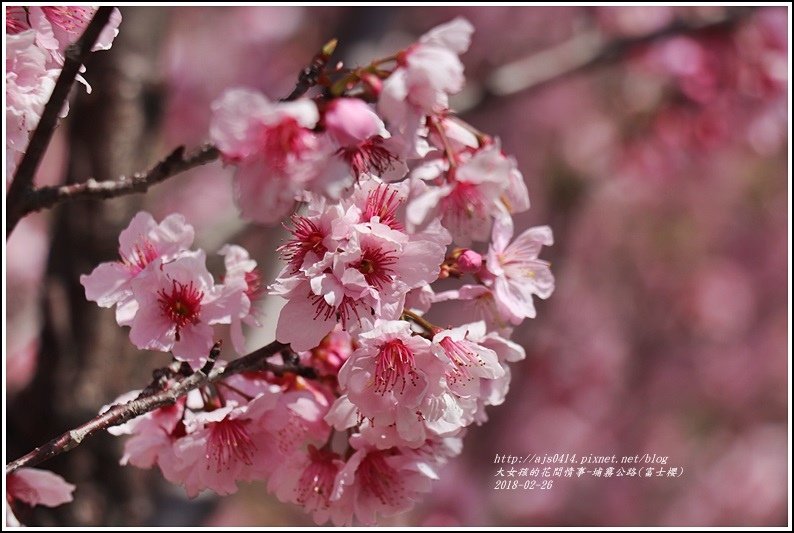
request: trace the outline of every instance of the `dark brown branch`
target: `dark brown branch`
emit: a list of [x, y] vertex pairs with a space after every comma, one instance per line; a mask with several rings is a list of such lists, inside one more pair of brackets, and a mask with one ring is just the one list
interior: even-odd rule
[[[617, 62], [636, 49], [669, 37], [680, 35], [690, 35], [704, 32], [728, 30], [749, 16], [755, 8], [749, 7], [733, 7], [726, 9], [722, 17], [717, 19], [697, 20], [678, 19], [658, 30], [642, 36], [605, 40], [601, 32], [594, 30], [577, 35], [563, 43], [502, 66], [493, 71], [486, 81], [477, 100], [467, 103], [466, 108], [473, 108], [487, 98], [498, 96], [504, 96], [536, 90], [553, 83], [592, 69]], [[457, 109], [461, 112], [466, 109]]]
[[42, 115], [16, 171], [7, 195], [7, 206], [6, 219], [8, 236], [21, 218], [26, 214], [24, 197], [33, 190], [33, 180], [38, 167], [55, 130], [60, 112], [63, 108], [81, 66], [91, 51], [115, 8], [106, 6], [98, 8], [82, 36], [66, 49], [64, 65], [54, 87], [51, 95], [43, 110]]
[[336, 47], [337, 43], [337, 39], [333, 39], [327, 43], [323, 47], [313, 58], [309, 66], [305, 67], [299, 74], [297, 83], [292, 92], [281, 101], [294, 101], [303, 95], [319, 82], [327, 64]]
[[210, 354], [208, 362], [202, 369], [191, 374], [177, 383], [170, 389], [160, 390], [156, 383], [164, 382], [163, 377], [155, 374], [155, 380], [135, 399], [125, 404], [116, 405], [89, 421], [65, 433], [6, 465], [6, 476], [21, 467], [31, 467], [77, 447], [87, 438], [99, 432], [124, 423], [143, 414], [174, 403], [182, 396], [203, 385], [221, 380], [232, 375], [254, 370], [268, 370], [279, 376], [289, 372], [308, 379], [313, 379], [317, 377], [314, 369], [292, 362], [281, 365], [275, 365], [267, 361], [269, 357], [288, 349], [289, 345], [275, 341], [245, 356], [231, 362], [223, 368], [212, 369], [212, 364], [220, 351], [220, 343], [216, 344]]
[[[50, 103], [55, 99], [56, 93], [66, 70], [66, 65], [40, 122], [9, 190], [6, 219], [6, 238], [10, 235], [21, 218], [33, 212], [51, 207], [60, 202], [83, 198], [106, 199], [134, 193], [144, 193], [151, 186], [187, 170], [216, 160], [220, 155], [219, 150], [211, 145], [205, 145], [194, 153], [186, 156], [184, 147], [180, 146], [154, 167], [147, 172], [139, 172], [130, 177], [123, 176], [115, 180], [99, 181], [91, 179], [81, 183], [37, 188], [33, 188], [32, 177], [52, 134], [57, 116], [57, 109], [53, 117], [45, 119]], [[336, 39], [325, 44], [312, 60], [309, 66], [303, 69], [293, 91], [281, 101], [291, 101], [297, 99], [318, 83], [324, 74], [325, 67], [336, 47]], [[43, 129], [51, 121], [50, 130], [43, 144], [38, 140], [39, 128]], [[30, 164], [34, 165], [29, 176], [23, 172]]]
[[184, 146], [180, 146], [171, 152], [168, 156], [146, 172], [138, 172], [129, 177], [123, 176], [115, 180], [99, 181], [92, 179], [78, 183], [59, 186], [42, 187], [30, 192], [27, 199], [25, 214], [35, 211], [48, 208], [60, 202], [83, 198], [107, 199], [134, 193], [144, 193], [152, 186], [180, 173], [216, 160], [221, 153], [213, 145], [205, 145], [192, 154], [186, 155]]

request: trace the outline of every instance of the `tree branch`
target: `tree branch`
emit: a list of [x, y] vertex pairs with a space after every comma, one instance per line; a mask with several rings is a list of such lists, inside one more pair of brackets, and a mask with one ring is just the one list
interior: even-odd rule
[[43, 110], [41, 117], [17, 169], [8, 191], [6, 219], [8, 236], [21, 218], [24, 216], [25, 198], [33, 189], [33, 180], [38, 167], [55, 130], [60, 112], [63, 108], [80, 68], [91, 51], [112, 14], [113, 7], [105, 6], [99, 8], [79, 39], [67, 48], [63, 67], [54, 87], [51, 95]]
[[[7, 195], [6, 238], [11, 234], [19, 221], [30, 213], [51, 207], [60, 202], [83, 198], [107, 199], [134, 193], [145, 193], [149, 187], [180, 173], [215, 160], [220, 156], [219, 150], [211, 145], [205, 145], [194, 153], [186, 156], [184, 145], [175, 149], [163, 160], [147, 172], [140, 172], [128, 177], [123, 176], [115, 180], [99, 181], [91, 179], [81, 183], [33, 188], [33, 176], [53, 133], [59, 112], [85, 55], [84, 50], [90, 50], [103, 26], [93, 35], [93, 26], [101, 22], [100, 13], [113, 8], [100, 8], [83, 36], [73, 45], [80, 53], [76, 66], [67, 71], [70, 59], [74, 56], [72, 48], [67, 51], [67, 59], [52, 95], [44, 110], [42, 117], [16, 173]], [[302, 70], [292, 92], [281, 101], [292, 101], [298, 99], [319, 82], [324, 73], [326, 65], [335, 49], [337, 41], [333, 38], [313, 58], [309, 66]], [[88, 44], [88, 37], [93, 39], [86, 48], [83, 43]], [[106, 23], [109, 12], [103, 17]]]
[[336, 47], [337, 43], [337, 39], [333, 39], [324, 45], [320, 51], [314, 56], [309, 66], [306, 67], [299, 73], [298, 80], [292, 92], [287, 96], [280, 100], [284, 102], [296, 100], [319, 82], [324, 73], [325, 67]]
[[[755, 8], [751, 7], [728, 7], [720, 18], [698, 21], [678, 19], [658, 30], [642, 36], [605, 40], [603, 34], [597, 30], [588, 31], [575, 36], [563, 43], [496, 68], [487, 78], [478, 97], [466, 103], [465, 108], [471, 109], [490, 97], [511, 95], [516, 93], [532, 91], [582, 72], [619, 61], [633, 50], [671, 36], [695, 34], [701, 32], [727, 30], [748, 17]], [[460, 113], [466, 109], [457, 109]]]
[[211, 145], [205, 145], [193, 153], [186, 156], [184, 146], [177, 147], [168, 156], [146, 172], [138, 172], [129, 177], [123, 176], [115, 180], [99, 181], [92, 179], [78, 183], [59, 186], [42, 187], [33, 191], [28, 195], [24, 214], [51, 207], [57, 203], [82, 198], [107, 199], [133, 193], [144, 193], [152, 186], [161, 182], [175, 175], [216, 160], [220, 154], [219, 150]]
[[245, 356], [232, 361], [223, 368], [211, 368], [220, 351], [220, 343], [216, 343], [212, 350], [207, 364], [201, 369], [187, 376], [169, 389], [161, 390], [156, 384], [164, 382], [163, 377], [156, 372], [154, 381], [135, 399], [124, 404], [116, 405], [96, 417], [77, 427], [64, 433], [7, 465], [6, 476], [21, 467], [34, 466], [77, 447], [87, 438], [99, 432], [124, 423], [143, 414], [174, 403], [189, 392], [206, 384], [218, 381], [235, 374], [258, 370], [268, 370], [279, 376], [289, 372], [308, 379], [313, 379], [317, 377], [313, 368], [301, 366], [293, 361], [286, 362], [282, 365], [274, 365], [266, 360], [270, 357], [289, 348], [289, 345], [275, 341]]

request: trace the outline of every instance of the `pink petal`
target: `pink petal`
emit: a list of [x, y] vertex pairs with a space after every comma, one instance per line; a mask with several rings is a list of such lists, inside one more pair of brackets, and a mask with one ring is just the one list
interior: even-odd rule
[[25, 502], [32, 506], [41, 505], [53, 507], [72, 501], [72, 493], [75, 489], [74, 485], [68, 483], [60, 476], [49, 471], [33, 468], [20, 468], [8, 477], [8, 492], [15, 498]]
[[299, 352], [309, 350], [319, 345], [325, 335], [331, 331], [336, 323], [336, 317], [332, 314], [327, 318], [323, 312], [315, 318], [316, 310], [312, 302], [306, 297], [299, 296], [289, 300], [280, 313], [276, 330], [276, 339], [281, 342], [290, 344], [293, 350]]
[[213, 344], [213, 328], [205, 323], [200, 323], [196, 324], [190, 324], [180, 330], [180, 340], [175, 342], [172, 349], [173, 355], [178, 359], [183, 360], [188, 362], [194, 370], [200, 368], [206, 361]]
[[106, 262], [99, 265], [89, 274], [80, 276], [80, 282], [84, 287], [87, 300], [94, 301], [101, 307], [110, 307], [129, 296], [131, 292], [128, 283], [131, 278], [130, 273], [125, 266], [117, 262]]

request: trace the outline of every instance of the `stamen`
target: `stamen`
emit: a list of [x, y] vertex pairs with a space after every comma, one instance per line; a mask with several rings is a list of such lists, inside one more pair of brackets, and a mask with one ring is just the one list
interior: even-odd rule
[[382, 394], [393, 391], [399, 382], [401, 395], [404, 391], [408, 381], [415, 387], [419, 378], [415, 368], [415, 361], [413, 353], [400, 339], [395, 339], [382, 344], [378, 354], [375, 372], [375, 392]]
[[[210, 433], [208, 438], [206, 459], [214, 463], [217, 472], [230, 469], [233, 461], [240, 461], [249, 466], [253, 463], [253, 454], [257, 449], [246, 428], [250, 420], [231, 420], [225, 417], [222, 421], [211, 424]], [[207, 469], [211, 466], [208, 462]]]
[[160, 305], [162, 314], [172, 322], [176, 328], [176, 340], [180, 341], [180, 330], [189, 324], [198, 324], [201, 306], [204, 293], [196, 288], [191, 280], [187, 285], [172, 279], [172, 286], [170, 294], [164, 289], [158, 291], [158, 301]]

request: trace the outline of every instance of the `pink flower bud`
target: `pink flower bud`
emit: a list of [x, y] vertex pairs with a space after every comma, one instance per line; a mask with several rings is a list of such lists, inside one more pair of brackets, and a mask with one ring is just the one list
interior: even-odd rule
[[364, 82], [369, 89], [373, 96], [378, 97], [381, 92], [383, 87], [383, 83], [381, 79], [377, 76], [371, 73], [364, 73], [361, 77], [362, 82]]
[[333, 101], [329, 106], [324, 117], [326, 130], [333, 139], [341, 146], [355, 145], [362, 141], [380, 133], [383, 126], [382, 122], [370, 107], [363, 101], [353, 98], [340, 98]]
[[480, 270], [482, 263], [482, 256], [478, 253], [472, 250], [466, 249], [458, 258], [458, 266], [460, 271], [464, 273], [475, 273]]

